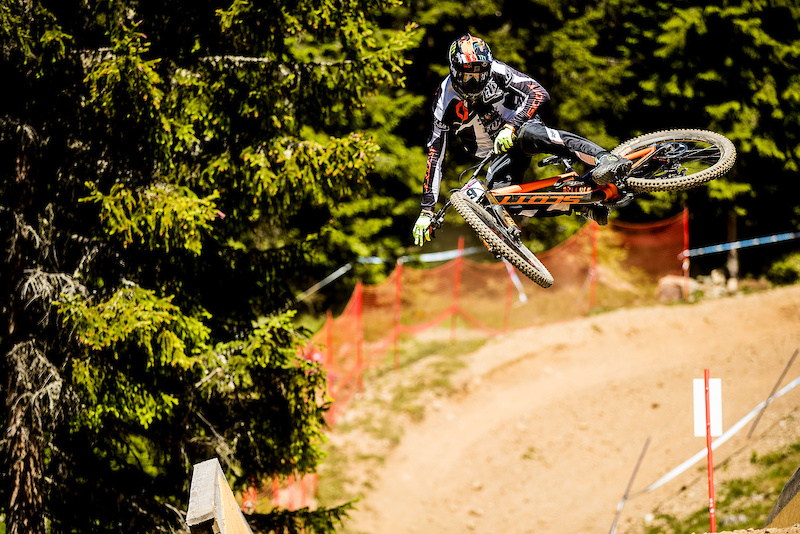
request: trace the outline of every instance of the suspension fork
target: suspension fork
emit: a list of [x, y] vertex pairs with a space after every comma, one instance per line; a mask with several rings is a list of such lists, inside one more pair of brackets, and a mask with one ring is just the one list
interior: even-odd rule
[[[444, 205], [433, 215], [429, 229], [429, 233], [432, 239], [433, 238], [436, 230], [440, 229], [443, 226], [445, 214], [452, 204], [448, 198]], [[460, 178], [460, 182], [467, 171], [472, 170], [473, 172], [470, 179], [477, 178], [484, 167], [494, 158], [494, 154], [490, 154], [485, 157], [476, 165], [462, 172]], [[484, 194], [488, 194], [486, 187], [482, 183]], [[451, 190], [450, 194], [452, 194], [455, 190]]]
[[[485, 184], [481, 183], [483, 190], [482, 198], [486, 199], [486, 204], [483, 205], [489, 212], [493, 214], [497, 222], [508, 231], [512, 238], [516, 239], [521, 235], [521, 230], [517, 223], [486, 187]], [[429, 230], [432, 239], [436, 231], [443, 226], [445, 214], [451, 205], [449, 198], [443, 206], [433, 216]], [[470, 179], [477, 177], [482, 169], [494, 158], [494, 154], [489, 154], [478, 164], [473, 167], [474, 171]]]
[[[521, 229], [503, 206], [498, 201], [486, 186], [486, 184], [483, 184], [483, 193], [482, 197], [485, 203], [484, 206], [495, 218], [498, 223], [509, 233], [512, 238], [517, 239], [521, 233]], [[476, 167], [471, 178], [476, 178], [482, 169], [495, 158], [496, 154], [488, 154]]]
[[508, 212], [503, 205], [500, 204], [491, 192], [487, 190], [484, 196], [488, 201], [488, 205], [489, 211], [493, 213], [498, 222], [508, 231], [512, 238], [517, 239], [521, 234], [521, 229], [513, 218]]

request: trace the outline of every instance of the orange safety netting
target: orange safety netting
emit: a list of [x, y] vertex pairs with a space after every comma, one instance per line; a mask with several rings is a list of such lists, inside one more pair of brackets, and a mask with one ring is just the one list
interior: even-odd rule
[[491, 333], [554, 322], [585, 314], [595, 308], [612, 308], [655, 301], [654, 291], [659, 277], [682, 274], [680, 254], [686, 247], [684, 233], [685, 213], [657, 223], [639, 224], [612, 222], [605, 228], [589, 223], [563, 243], [537, 255], [554, 276], [555, 284], [546, 290], [519, 274], [507, 262], [479, 262], [462, 256], [434, 268], [424, 269], [411, 268], [400, 263], [385, 281], [376, 285], [363, 285], [359, 281], [343, 313], [334, 319], [329, 316], [324, 327], [311, 339], [317, 356], [325, 362], [328, 373], [329, 391], [334, 401], [330, 423], [360, 388], [364, 371], [377, 366], [387, 358], [396, 357], [397, 339], [440, 325], [455, 328], [458, 322]]

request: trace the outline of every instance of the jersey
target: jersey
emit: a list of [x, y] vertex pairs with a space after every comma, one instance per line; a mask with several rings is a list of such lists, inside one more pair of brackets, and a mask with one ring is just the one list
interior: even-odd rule
[[433, 122], [430, 136], [426, 145], [428, 152], [421, 205], [422, 210], [432, 211], [438, 198], [442, 174], [442, 166], [451, 136], [458, 136], [471, 154], [482, 158], [493, 151], [494, 140], [501, 128], [508, 124], [518, 130], [523, 123], [533, 118], [540, 106], [550, 99], [548, 92], [536, 80], [497, 60], [492, 62], [490, 76], [480, 98], [475, 102], [466, 101], [455, 90], [448, 75], [437, 88], [432, 108]]

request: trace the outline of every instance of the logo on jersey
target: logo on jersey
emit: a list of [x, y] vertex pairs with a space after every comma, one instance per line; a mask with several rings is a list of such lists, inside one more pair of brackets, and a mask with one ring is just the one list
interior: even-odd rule
[[483, 102], [488, 103], [494, 103], [499, 101], [503, 99], [503, 93], [502, 89], [498, 86], [494, 79], [490, 79], [487, 83], [482, 94], [482, 98]]
[[468, 111], [465, 105], [463, 100], [457, 103], [455, 108], [455, 112], [457, 116], [462, 122], [466, 122], [468, 118]]
[[434, 116], [433, 123], [434, 121], [434, 126], [440, 130], [441, 131], [449, 131], [450, 127], [446, 124], [435, 117]]
[[491, 110], [480, 117], [480, 120], [487, 132], [493, 138], [505, 123], [505, 121], [496, 110], [492, 108]]

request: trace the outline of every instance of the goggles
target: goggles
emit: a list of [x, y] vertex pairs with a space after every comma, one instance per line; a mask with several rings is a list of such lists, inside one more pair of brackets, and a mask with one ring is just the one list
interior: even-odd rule
[[481, 89], [488, 79], [489, 75], [488, 71], [484, 72], [459, 72], [457, 75], [458, 81], [461, 86], [470, 91]]

